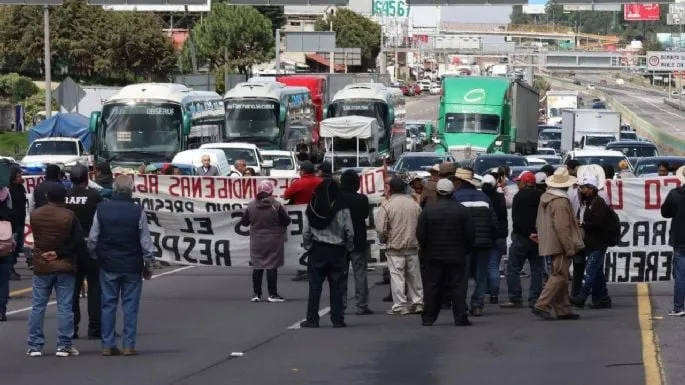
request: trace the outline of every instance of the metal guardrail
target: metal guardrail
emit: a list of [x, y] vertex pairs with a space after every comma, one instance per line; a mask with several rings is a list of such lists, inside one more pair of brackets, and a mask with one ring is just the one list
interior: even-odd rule
[[648, 138], [652, 141], [661, 149], [667, 153], [679, 156], [685, 156], [685, 139], [668, 134], [662, 131], [636, 114], [611, 96], [597, 89], [592, 90], [576, 85], [565, 79], [561, 79], [544, 76], [549, 80], [552, 85], [556, 84], [561, 87], [582, 92], [594, 96], [603, 98], [612, 109], [621, 113], [622, 119], [626, 121], [642, 135]]
[[573, 28], [564, 26], [553, 25], [530, 25], [526, 24], [520, 25], [497, 23], [462, 23], [444, 22], [440, 24], [440, 32], [446, 32], [453, 31], [494, 34], [507, 33], [519, 33], [529, 35], [543, 34], [550, 35], [556, 35], [560, 37], [574, 37], [582, 39], [598, 41], [607, 44], [616, 44], [621, 39], [617, 36], [613, 35], [603, 35], [583, 33], [576, 33]]

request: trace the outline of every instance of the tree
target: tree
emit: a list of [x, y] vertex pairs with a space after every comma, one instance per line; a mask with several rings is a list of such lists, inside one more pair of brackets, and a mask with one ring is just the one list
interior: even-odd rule
[[281, 29], [285, 23], [284, 6], [255, 6], [254, 8], [264, 16], [270, 20], [272, 24], [272, 31], [276, 31], [277, 29]]
[[[198, 61], [207, 61], [211, 69], [227, 66], [238, 69], [242, 73], [248, 73], [254, 65], [271, 60], [274, 56], [274, 40], [271, 21], [260, 13], [254, 7], [246, 6], [235, 6], [224, 3], [214, 3], [208, 17], [204, 19], [203, 23], [194, 27], [192, 31], [194, 36]], [[183, 62], [184, 69], [188, 68], [189, 45], [184, 45]], [[227, 50], [228, 56], [224, 55]]]
[[375, 60], [380, 51], [381, 29], [380, 25], [374, 22], [370, 19], [347, 9], [338, 9], [334, 15], [327, 15], [325, 19], [323, 17], [318, 20], [315, 26], [317, 31], [328, 31], [332, 22], [333, 31], [336, 32], [336, 46], [339, 48], [361, 48], [361, 71], [365, 71], [371, 68], [375, 67]]

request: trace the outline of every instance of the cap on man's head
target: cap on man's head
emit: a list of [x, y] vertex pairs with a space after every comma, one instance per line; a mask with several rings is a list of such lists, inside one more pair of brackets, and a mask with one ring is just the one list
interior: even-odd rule
[[482, 180], [482, 184], [485, 185], [489, 185], [494, 186], [497, 184], [496, 180], [494, 176], [490, 174], [486, 174], [483, 178]]
[[515, 180], [515, 181], [520, 182], [527, 185], [532, 185], [536, 184], [536, 179], [535, 175], [531, 172], [526, 170], [521, 173]]
[[66, 196], [67, 192], [65, 187], [60, 183], [50, 184], [46, 194], [48, 202], [57, 203], [64, 203]]
[[598, 183], [597, 178], [593, 175], [585, 175], [576, 183], [580, 186], [588, 186], [592, 187], [595, 189], [599, 188], [598, 187]]
[[545, 184], [546, 178], [547, 180], [547, 175], [546, 173], [541, 171], [541, 172], [536, 173], [535, 176], [536, 184], [541, 185]]
[[437, 182], [436, 189], [438, 194], [444, 196], [450, 195], [453, 191], [454, 189], [454, 185], [450, 180], [446, 179], [442, 179]]
[[309, 173], [313, 173], [315, 172], [315, 168], [313, 163], [308, 160], [306, 160], [300, 163], [300, 169], [302, 172]]

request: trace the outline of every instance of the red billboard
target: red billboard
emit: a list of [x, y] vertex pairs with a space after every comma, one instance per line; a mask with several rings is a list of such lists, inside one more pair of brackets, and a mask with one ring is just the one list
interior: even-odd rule
[[639, 4], [632, 3], [628, 4], [624, 4], [624, 21], [656, 21], [660, 20], [660, 8], [659, 4]]

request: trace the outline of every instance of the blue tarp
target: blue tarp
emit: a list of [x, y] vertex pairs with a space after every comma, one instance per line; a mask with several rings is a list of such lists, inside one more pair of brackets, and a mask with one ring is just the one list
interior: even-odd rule
[[28, 137], [29, 145], [33, 143], [36, 139], [50, 137], [68, 137], [80, 139], [86, 151], [89, 151], [92, 144], [92, 137], [88, 128], [90, 120], [86, 117], [77, 113], [59, 113], [31, 128], [28, 133]]

